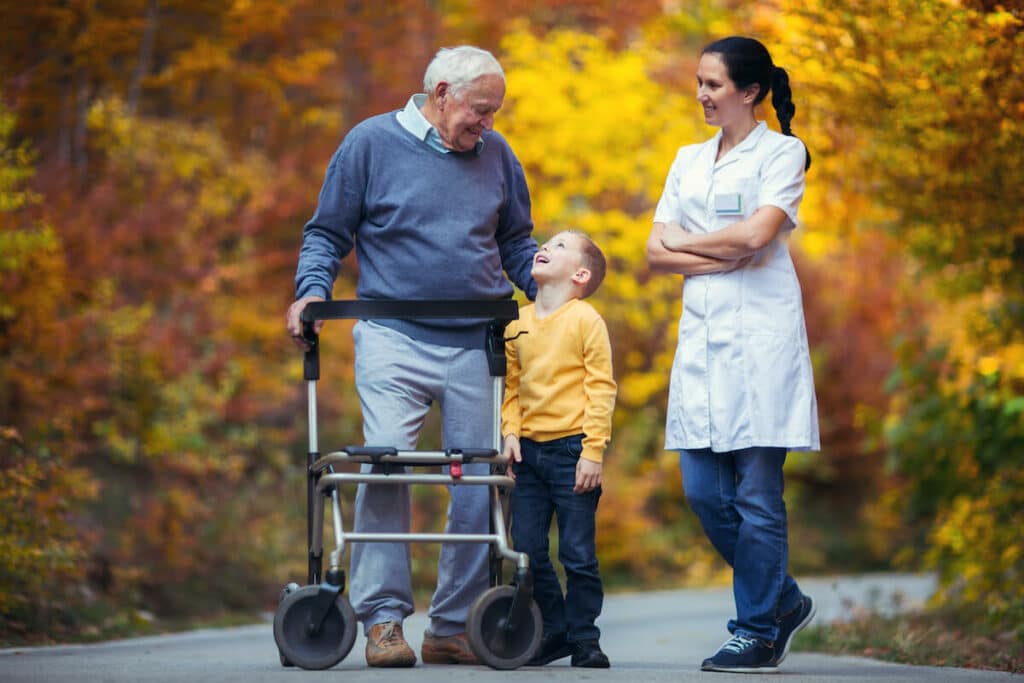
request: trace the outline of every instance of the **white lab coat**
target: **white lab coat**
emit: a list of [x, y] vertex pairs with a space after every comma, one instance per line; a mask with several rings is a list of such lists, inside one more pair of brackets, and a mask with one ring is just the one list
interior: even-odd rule
[[796, 224], [797, 211], [804, 192], [805, 149], [800, 140], [771, 131], [762, 121], [742, 142], [715, 163], [721, 132], [703, 144], [681, 147], [672, 165], [654, 217], [655, 222], [677, 221], [691, 232], [709, 233], [751, 215], [760, 205], [778, 206], [789, 217], [777, 237], [747, 266], [732, 272], [684, 277], [683, 306], [670, 383], [665, 446], [667, 450], [709, 448], [718, 453], [750, 447], [782, 447], [792, 450], [819, 450], [820, 444], [815, 392], [799, 284], [787, 245], [787, 236]]

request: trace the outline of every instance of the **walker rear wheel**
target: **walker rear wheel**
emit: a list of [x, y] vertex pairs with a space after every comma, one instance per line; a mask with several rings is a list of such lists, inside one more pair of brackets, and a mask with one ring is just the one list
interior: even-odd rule
[[471, 649], [482, 662], [495, 669], [513, 669], [523, 666], [534, 656], [540, 645], [543, 627], [541, 614], [538, 606], [531, 598], [529, 608], [525, 613], [525, 618], [510, 632], [506, 627], [509, 611], [517, 591], [516, 587], [505, 585], [489, 589], [475, 601], [469, 611], [467, 619], [467, 636]]
[[357, 626], [356, 616], [347, 597], [340, 595], [332, 604], [318, 631], [312, 621], [321, 599], [319, 585], [307, 585], [287, 595], [278, 607], [274, 622], [274, 635], [282, 660], [305, 669], [314, 670], [328, 669], [343, 660], [350, 651], [356, 638]]

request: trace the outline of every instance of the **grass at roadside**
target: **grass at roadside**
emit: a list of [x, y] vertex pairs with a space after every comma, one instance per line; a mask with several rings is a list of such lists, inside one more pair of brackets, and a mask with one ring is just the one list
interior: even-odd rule
[[1024, 674], [1024, 628], [1000, 630], [985, 625], [977, 619], [965, 618], [965, 614], [949, 611], [930, 611], [896, 616], [863, 615], [850, 622], [811, 626], [796, 636], [794, 650], [861, 656], [907, 664], [988, 669]]

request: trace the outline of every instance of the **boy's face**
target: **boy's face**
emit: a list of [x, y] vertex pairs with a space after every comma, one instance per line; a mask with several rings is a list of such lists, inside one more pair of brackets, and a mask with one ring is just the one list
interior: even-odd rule
[[566, 232], [562, 232], [557, 234], [541, 246], [534, 258], [531, 273], [538, 284], [547, 282], [570, 281], [582, 267], [582, 255], [580, 245], [580, 237], [574, 234]]

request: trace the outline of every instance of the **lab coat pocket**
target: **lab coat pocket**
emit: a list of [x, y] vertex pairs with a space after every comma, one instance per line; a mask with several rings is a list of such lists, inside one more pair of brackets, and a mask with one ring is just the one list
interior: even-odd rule
[[788, 270], [763, 265], [759, 267], [749, 266], [741, 270], [740, 301], [739, 313], [741, 330], [744, 335], [774, 335], [795, 341], [799, 339], [803, 324], [800, 287], [794, 273]]
[[795, 340], [772, 335], [751, 335], [743, 338], [743, 353], [752, 429], [755, 438], [764, 443], [786, 442], [790, 445], [804, 444], [808, 430], [808, 419], [813, 407], [813, 382], [809, 377], [809, 366], [805, 348]]

